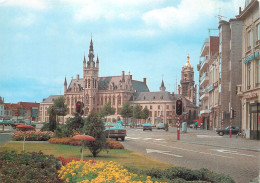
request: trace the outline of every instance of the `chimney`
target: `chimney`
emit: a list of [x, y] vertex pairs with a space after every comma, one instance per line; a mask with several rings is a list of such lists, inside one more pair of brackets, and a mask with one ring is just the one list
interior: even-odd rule
[[146, 78], [143, 78], [143, 81], [146, 85]]
[[241, 12], [241, 7], [239, 7], [239, 15], [240, 15], [242, 11]]
[[77, 80], [79, 80], [79, 74], [77, 74]]
[[130, 80], [132, 80], [132, 75], [130, 75]]
[[125, 71], [122, 71], [122, 81], [125, 81]]

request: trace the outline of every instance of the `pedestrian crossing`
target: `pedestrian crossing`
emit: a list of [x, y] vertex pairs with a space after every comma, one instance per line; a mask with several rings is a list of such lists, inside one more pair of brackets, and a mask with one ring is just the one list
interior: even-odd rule
[[145, 137], [147, 138], [137, 137], [128, 137], [128, 136], [124, 138], [127, 140], [138, 140], [149, 141], [160, 142], [164, 142], [165, 140], [166, 139], [160, 138], [149, 138]]

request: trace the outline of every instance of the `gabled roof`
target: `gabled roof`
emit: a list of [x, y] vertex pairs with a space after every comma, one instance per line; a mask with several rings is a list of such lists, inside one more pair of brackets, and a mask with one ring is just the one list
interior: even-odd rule
[[8, 103], [3, 104], [5, 105], [5, 109], [8, 110], [17, 110], [21, 107], [20, 106], [19, 104]]

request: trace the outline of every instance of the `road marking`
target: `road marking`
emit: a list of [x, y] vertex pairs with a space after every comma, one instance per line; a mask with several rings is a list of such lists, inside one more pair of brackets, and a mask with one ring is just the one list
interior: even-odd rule
[[[222, 155], [209, 153], [197, 151], [188, 149], [181, 148], [169, 146], [170, 145], [159, 144], [155, 144], [158, 145], [174, 149], [176, 149], [180, 150], [193, 152], [203, 154], [217, 156], [221, 157], [228, 158], [232, 159], [234, 157], [224, 156]], [[149, 143], [151, 142], [146, 142]], [[152, 142], [151, 144], [153, 144]]]
[[223, 149], [210, 149], [221, 153], [233, 154], [236, 155], [244, 156], [253, 157], [257, 157], [253, 155], [243, 154], [236, 151], [232, 151]]
[[197, 138], [223, 138], [223, 136], [217, 136], [203, 135], [197, 135]]
[[150, 140], [154, 138], [152, 138], [145, 138], [142, 140]]
[[170, 151], [164, 151], [152, 149], [146, 149], [147, 153], [159, 153], [172, 156], [179, 157], [180, 158], [184, 156], [182, 156], [170, 153]]
[[155, 139], [153, 140], [158, 141], [164, 140], [166, 139]]
[[124, 137], [127, 139], [134, 139], [135, 140], [140, 138], [130, 137]]

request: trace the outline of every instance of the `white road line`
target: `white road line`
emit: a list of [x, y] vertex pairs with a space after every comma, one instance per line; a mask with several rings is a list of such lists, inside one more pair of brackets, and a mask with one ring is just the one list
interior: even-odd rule
[[253, 155], [243, 154], [236, 151], [232, 151], [223, 149], [210, 149], [221, 153], [231, 154], [243, 156], [253, 157], [257, 157]]
[[145, 138], [142, 140], [150, 140], [154, 138], [152, 138]]
[[[174, 149], [176, 149], [180, 150], [193, 152], [203, 154], [215, 156], [224, 157], [224, 158], [228, 158], [232, 159], [234, 157], [224, 156], [222, 155], [209, 153], [197, 151], [188, 149], [180, 148], [176, 147], [172, 147], [168, 145], [159, 144], [155, 144], [158, 145]], [[149, 143], [151, 142], [146, 142]], [[152, 142], [151, 144], [153, 144]]]
[[166, 139], [153, 139], [156, 141], [161, 141]]
[[135, 140], [140, 138], [130, 137], [124, 137], [127, 139], [134, 139]]
[[197, 138], [223, 138], [223, 136], [217, 136], [203, 135], [197, 135]]

